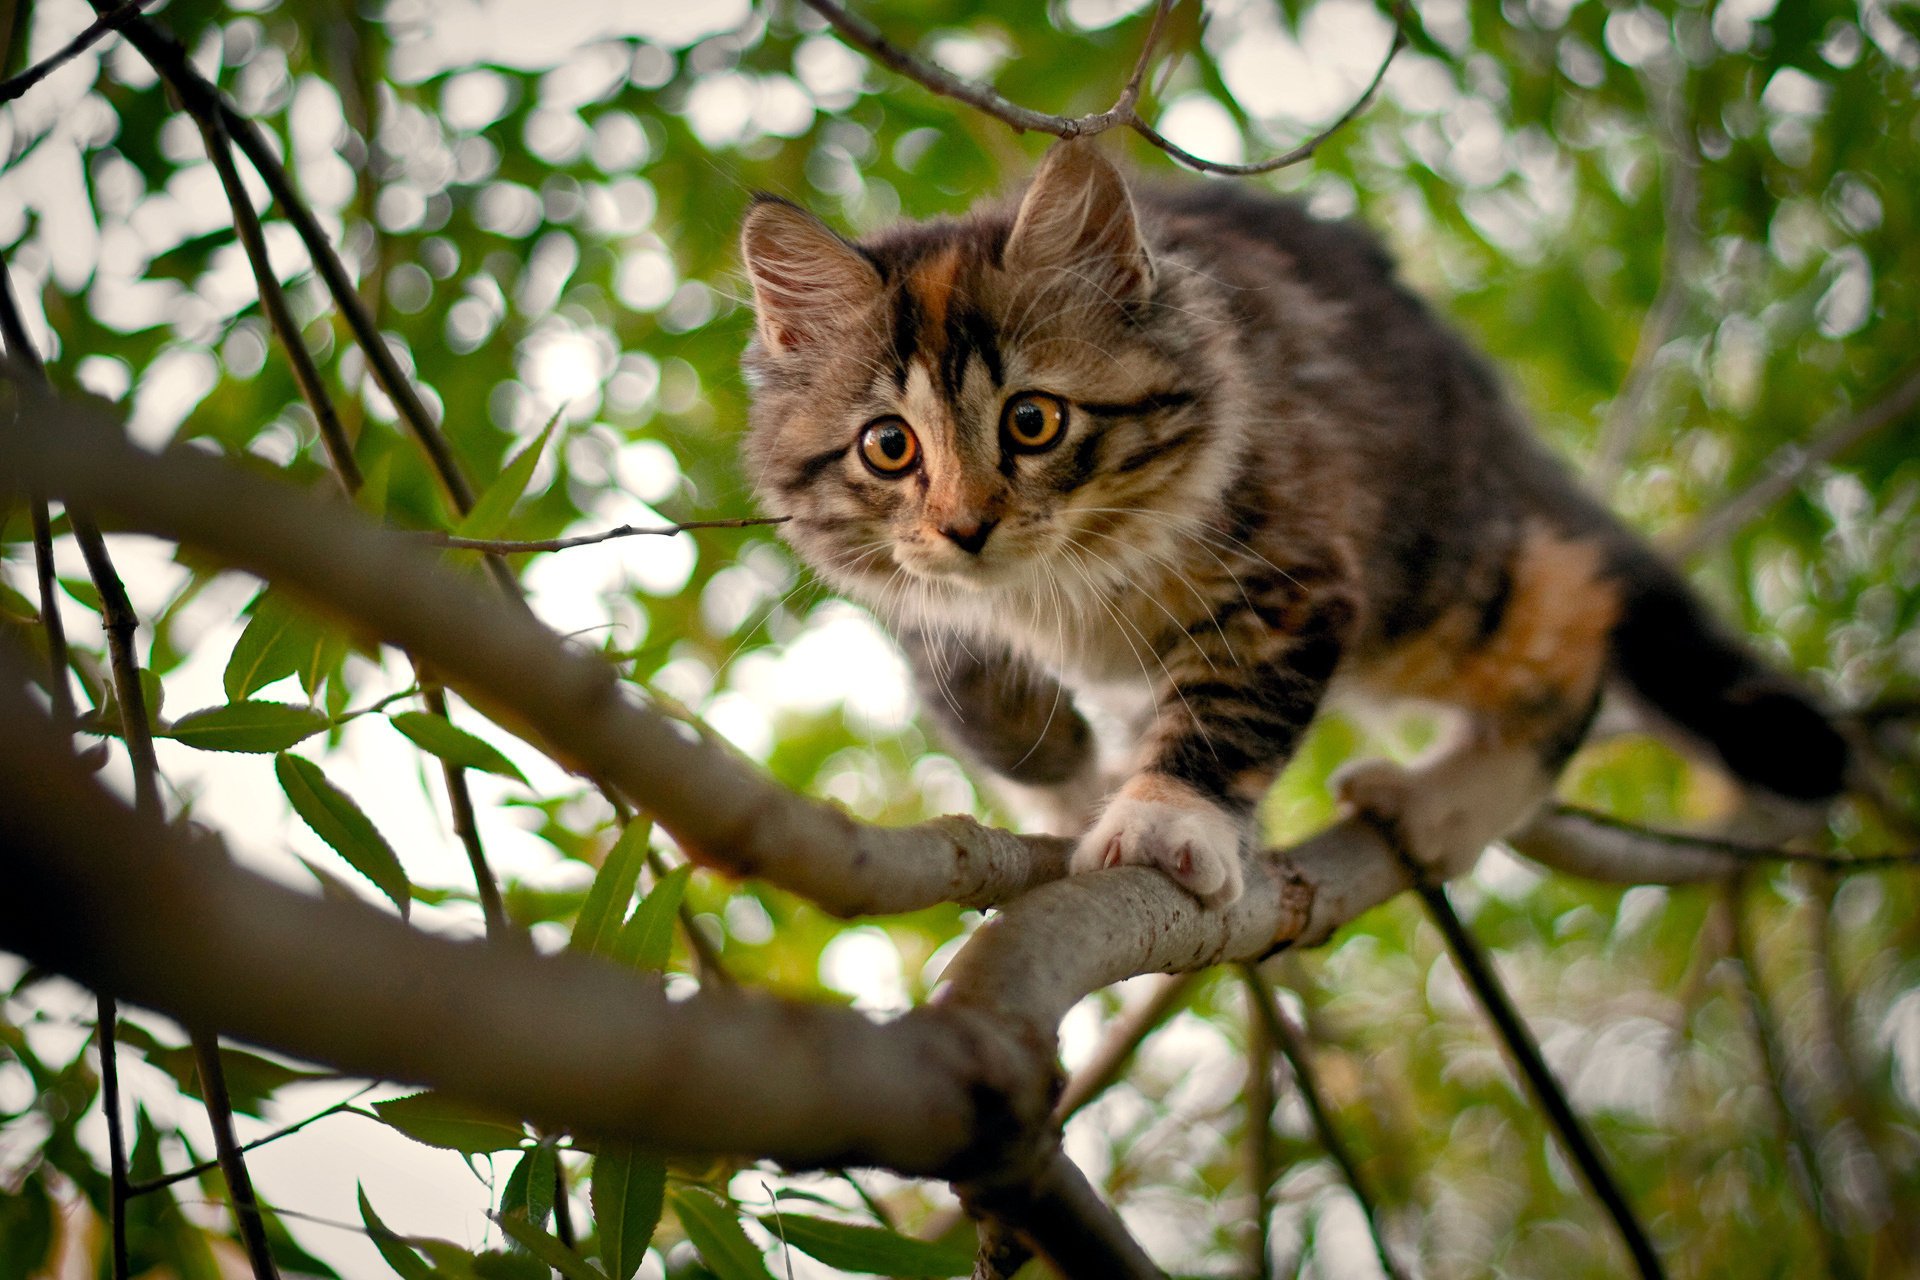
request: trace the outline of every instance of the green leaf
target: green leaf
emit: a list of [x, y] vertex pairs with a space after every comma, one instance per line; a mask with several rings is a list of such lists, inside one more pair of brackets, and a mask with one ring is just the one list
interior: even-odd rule
[[706, 1265], [721, 1280], [772, 1280], [763, 1255], [745, 1234], [733, 1207], [702, 1188], [690, 1187], [673, 1192], [673, 1204], [681, 1224]]
[[598, 1233], [600, 1259], [611, 1280], [631, 1280], [642, 1262], [662, 1214], [666, 1171], [664, 1157], [642, 1152], [627, 1143], [603, 1142], [592, 1166], [590, 1200]]
[[614, 960], [629, 966], [656, 971], [664, 968], [670, 952], [676, 915], [692, 872], [691, 866], [685, 865], [674, 869], [656, 883], [621, 931], [612, 951]]
[[942, 1277], [971, 1275], [974, 1264], [973, 1251], [911, 1238], [880, 1227], [854, 1224], [809, 1215], [768, 1213], [760, 1215], [761, 1225], [787, 1244], [838, 1270], [898, 1277]]
[[83, 578], [59, 577], [59, 584], [71, 597], [96, 613], [104, 613], [104, 606], [98, 590], [91, 581]]
[[571, 1249], [549, 1234], [519, 1219], [503, 1215], [495, 1220], [506, 1235], [526, 1249], [539, 1261], [559, 1272], [570, 1280], [608, 1280], [600, 1271]]
[[435, 1280], [435, 1271], [377, 1216], [362, 1186], [357, 1189], [360, 1215], [372, 1241], [386, 1262], [402, 1280]]
[[414, 711], [394, 714], [389, 717], [395, 728], [422, 749], [454, 765], [489, 772], [525, 783], [526, 779], [519, 769], [491, 744], [453, 725], [446, 719], [430, 713]]
[[557, 411], [537, 437], [512, 458], [500, 473], [481, 495], [471, 510], [460, 522], [455, 531], [458, 536], [481, 539], [497, 538], [505, 528], [514, 508], [524, 493], [547, 442], [559, 421]]
[[446, 1099], [429, 1091], [373, 1104], [373, 1109], [383, 1122], [421, 1143], [470, 1154], [519, 1149], [525, 1139], [524, 1128], [519, 1124]]
[[345, 640], [269, 590], [255, 600], [248, 623], [234, 646], [223, 675], [223, 686], [230, 701], [244, 700], [263, 687], [287, 675], [297, 674], [310, 697], [320, 678], [344, 654]]
[[510, 1174], [502, 1195], [501, 1212], [503, 1217], [516, 1217], [543, 1229], [554, 1205], [556, 1156], [552, 1145], [542, 1142], [526, 1152]]
[[329, 781], [319, 766], [303, 758], [283, 753], [275, 757], [275, 776], [296, 812], [316, 834], [387, 896], [404, 916], [408, 915], [410, 903], [410, 882], [394, 850], [352, 798]]
[[651, 823], [644, 819], [635, 819], [629, 823], [598, 869], [569, 940], [569, 949], [584, 954], [609, 954], [613, 950], [627, 906], [633, 895], [651, 831]]
[[0, 1276], [25, 1276], [46, 1274], [42, 1267], [52, 1246], [54, 1221], [52, 1202], [41, 1177], [29, 1176], [15, 1193], [0, 1196]]
[[329, 727], [329, 717], [313, 708], [268, 701], [238, 701], [192, 712], [176, 720], [165, 735], [188, 746], [207, 751], [261, 753], [278, 753]]

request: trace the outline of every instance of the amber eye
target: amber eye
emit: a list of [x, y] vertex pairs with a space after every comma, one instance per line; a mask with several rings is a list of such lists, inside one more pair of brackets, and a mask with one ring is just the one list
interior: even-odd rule
[[1019, 452], [1042, 452], [1054, 446], [1062, 437], [1067, 420], [1067, 407], [1058, 397], [1038, 392], [1023, 392], [1008, 400], [1003, 411], [1002, 426], [1003, 436], [1010, 447]]
[[885, 417], [868, 424], [860, 437], [860, 452], [863, 460], [872, 472], [886, 478], [897, 478], [909, 472], [919, 460], [920, 451], [917, 438], [905, 421], [897, 417]]

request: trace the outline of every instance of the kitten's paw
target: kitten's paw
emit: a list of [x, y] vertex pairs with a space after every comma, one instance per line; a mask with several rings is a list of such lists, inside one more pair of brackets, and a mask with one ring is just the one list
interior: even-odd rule
[[1371, 758], [1349, 762], [1335, 772], [1329, 783], [1337, 799], [1378, 825], [1390, 831], [1406, 853], [1442, 881], [1469, 871], [1490, 838], [1482, 834], [1471, 807], [1444, 793], [1434, 779], [1385, 759]]
[[1241, 854], [1246, 821], [1180, 785], [1153, 778], [1142, 785], [1138, 779], [1121, 789], [1077, 848], [1071, 864], [1075, 873], [1125, 865], [1156, 866], [1209, 907], [1223, 907], [1240, 898], [1244, 887]]

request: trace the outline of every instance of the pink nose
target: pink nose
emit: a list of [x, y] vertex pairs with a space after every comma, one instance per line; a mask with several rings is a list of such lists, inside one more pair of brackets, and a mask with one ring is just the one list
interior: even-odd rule
[[976, 520], [968, 522], [959, 522], [942, 528], [940, 532], [964, 551], [977, 555], [982, 549], [998, 522], [993, 520]]

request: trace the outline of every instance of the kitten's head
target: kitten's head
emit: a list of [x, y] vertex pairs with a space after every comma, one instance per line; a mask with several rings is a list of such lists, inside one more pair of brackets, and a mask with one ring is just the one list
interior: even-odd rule
[[757, 335], [745, 358], [756, 400], [746, 457], [756, 486], [800, 553], [841, 588], [873, 600], [895, 586], [918, 600], [1046, 589], [1047, 582], [1109, 581], [1140, 545], [1161, 542], [1167, 518], [1184, 519], [1218, 478], [1193, 314], [1173, 304], [1165, 271], [1150, 257], [1131, 198], [1117, 170], [1088, 143], [1054, 147], [1018, 203], [978, 208], [962, 220], [902, 225], [859, 245], [848, 242], [792, 203], [763, 197], [748, 212], [741, 241], [757, 309]]

